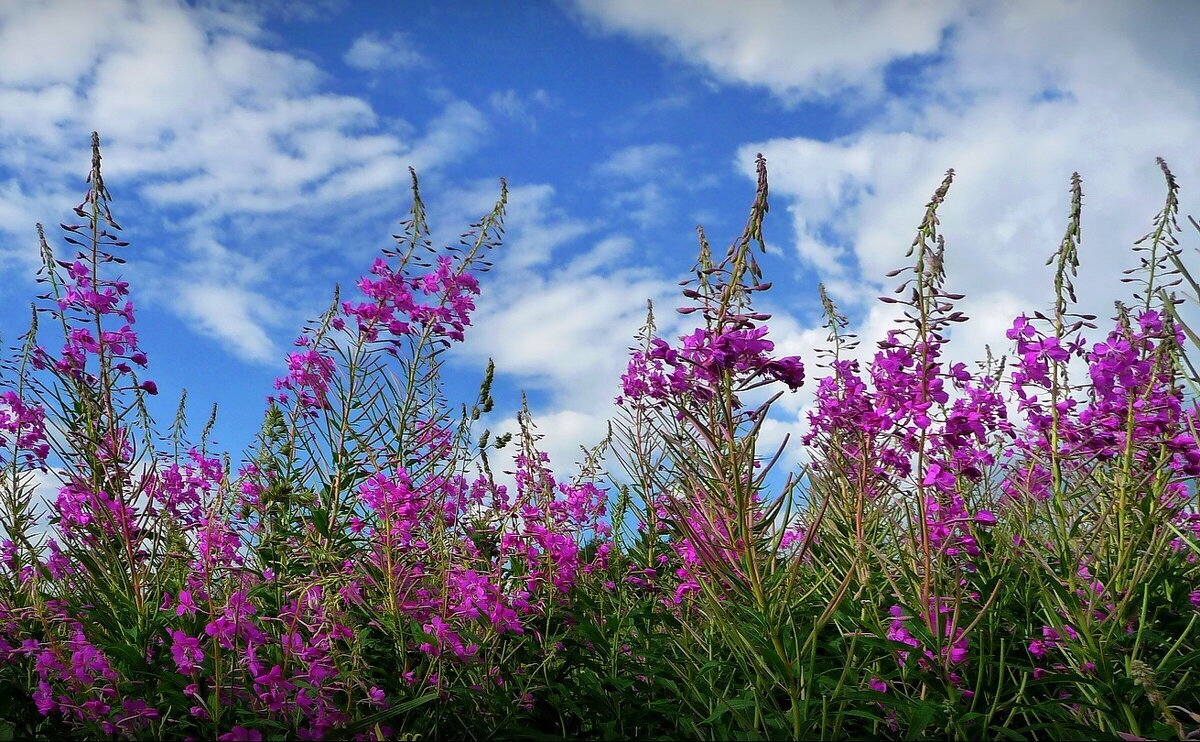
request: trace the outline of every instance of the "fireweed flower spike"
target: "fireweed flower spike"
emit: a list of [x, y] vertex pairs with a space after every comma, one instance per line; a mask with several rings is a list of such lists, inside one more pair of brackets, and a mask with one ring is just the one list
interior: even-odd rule
[[[467, 341], [488, 257], [501, 238], [507, 194], [452, 247], [435, 248], [415, 174], [411, 208], [391, 246], [300, 335], [284, 359], [254, 447], [238, 465], [209, 446], [210, 421], [193, 445], [182, 399], [168, 437], [158, 438], [145, 399], [159, 392], [136, 330], [133, 288], [120, 279], [121, 248], [96, 137], [86, 195], [57, 258], [39, 228], [43, 292], [22, 342], [0, 372], [0, 738], [386, 739], [537, 738], [975, 738], [999, 736], [1186, 738], [1200, 704], [1191, 668], [1200, 649], [1200, 524], [1194, 482], [1200, 471], [1195, 395], [1185, 371], [1191, 331], [1170, 290], [1188, 277], [1177, 245], [1178, 186], [1163, 163], [1168, 195], [1128, 277], [1135, 292], [1104, 331], [1073, 306], [1081, 242], [1082, 179], [1073, 176], [1067, 232], [1052, 258], [1054, 310], [1023, 312], [1000, 339], [1009, 355], [971, 367], [952, 355], [959, 296], [947, 290], [956, 260], [939, 231], [938, 211], [953, 184], [950, 172], [928, 203], [897, 294], [883, 298], [902, 318], [868, 353], [859, 352], [850, 322], [821, 289], [827, 342], [812, 360], [781, 353], [762, 304], [768, 187], [763, 159], [746, 228], [722, 255], [703, 234], [679, 312], [692, 325], [674, 337], [660, 337], [650, 312], [620, 382], [617, 419], [571, 477], [552, 465], [525, 403], [511, 432], [473, 431], [494, 409], [490, 363], [473, 404], [451, 405], [439, 377], [446, 348]], [[779, 423], [798, 424], [803, 467], [785, 476], [789, 446]], [[33, 484], [53, 478], [47, 519], [34, 507]], [[781, 413], [774, 403], [808, 387], [812, 404]], [[784, 439], [760, 454], [761, 435]]]

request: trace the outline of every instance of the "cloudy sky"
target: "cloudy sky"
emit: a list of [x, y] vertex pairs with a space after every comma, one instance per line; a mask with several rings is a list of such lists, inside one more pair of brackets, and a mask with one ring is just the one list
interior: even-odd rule
[[[752, 197], [754, 154], [767, 155], [773, 201], [766, 227], [773, 335], [783, 350], [807, 356], [822, 336], [815, 287], [822, 280], [865, 337], [875, 340], [889, 323], [875, 297], [887, 287], [882, 274], [901, 264], [926, 200], [949, 167], [959, 174], [943, 213], [949, 280], [974, 320], [953, 339], [964, 361], [979, 357], [986, 342], [1003, 351], [1003, 330], [1015, 314], [1048, 306], [1050, 277], [1044, 263], [1064, 231], [1071, 172], [1083, 175], [1085, 196], [1080, 299], [1087, 309], [1109, 316], [1132, 241], [1146, 231], [1164, 196], [1155, 156], [1165, 157], [1182, 183], [1185, 214], [1200, 178], [1200, 54], [1200, 3], [1011, 2], [1007, 3], [570, 0], [534, 3], [21, 1], [0, 2], [0, 268], [0, 331], [9, 343], [25, 328], [37, 252], [33, 224], [64, 222], [83, 192], [90, 130], [100, 131], [116, 215], [133, 242], [125, 269], [140, 307], [139, 328], [161, 391], [159, 419], [167, 421], [184, 386], [198, 418], [213, 400], [223, 408], [216, 438], [235, 453], [248, 444], [299, 325], [326, 307], [334, 282], [350, 287], [388, 240], [406, 209], [407, 166], [417, 167], [435, 231], [451, 240], [495, 200], [501, 175], [512, 188], [506, 242], [485, 279], [476, 325], [452, 360], [450, 397], [471, 398], [488, 357], [496, 359], [501, 404], [492, 425], [503, 428], [524, 388], [553, 453], [567, 460], [602, 433], [631, 336], [654, 299], [667, 333], [685, 330], [669, 312], [695, 253], [695, 224], [722, 246], [737, 235]], [[784, 400], [772, 434], [792, 428], [803, 413], [804, 393]]]

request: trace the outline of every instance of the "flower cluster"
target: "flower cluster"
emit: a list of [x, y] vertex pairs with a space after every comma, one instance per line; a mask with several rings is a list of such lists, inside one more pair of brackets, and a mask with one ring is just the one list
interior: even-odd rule
[[298, 347], [309, 347], [307, 351], [290, 353], [287, 358], [288, 374], [284, 377], [275, 380], [275, 388], [292, 391], [304, 408], [325, 409], [329, 407], [327, 396], [330, 381], [335, 371], [335, 365], [333, 360], [316, 349], [310, 347], [311, 339], [302, 336], [294, 342]]
[[738, 329], [724, 329], [720, 332], [697, 328], [692, 334], [680, 337], [680, 347], [674, 348], [661, 338], [652, 338], [649, 350], [634, 352], [621, 379], [623, 395], [618, 401], [660, 403], [687, 394], [699, 402], [707, 402], [713, 398], [722, 379], [728, 374], [744, 388], [772, 381], [782, 382], [794, 391], [804, 383], [804, 367], [798, 356], [773, 357], [774, 343], [766, 338], [768, 326], [751, 326]]
[[[52, 282], [58, 294], [51, 314], [75, 324], [67, 333], [66, 340], [57, 360], [40, 347], [36, 349], [32, 359], [35, 368], [53, 367], [57, 371], [80, 382], [98, 383], [97, 372], [89, 372], [89, 360], [94, 358], [106, 374], [111, 373], [113, 378], [105, 377], [105, 381], [120, 389], [120, 379], [133, 374], [133, 366], [145, 368], [148, 362], [147, 355], [140, 349], [137, 333], [131, 328], [135, 321], [133, 301], [127, 299], [130, 287], [126, 281], [99, 278], [83, 260], [88, 259], [81, 253], [73, 263], [63, 263], [67, 275], [60, 285], [58, 277]], [[157, 385], [152, 381], [146, 380], [139, 383], [130, 382], [129, 388], [136, 387], [150, 394], [157, 394]], [[96, 335], [92, 329], [104, 325], [107, 317], [119, 318], [121, 325], [115, 329], [100, 329]], [[68, 233], [79, 234], [88, 225], [65, 225]], [[104, 244], [123, 247], [127, 242], [111, 240]], [[107, 232], [101, 232], [102, 237], [112, 238]]]
[[44, 468], [46, 459], [49, 454], [49, 444], [46, 439], [45, 420], [45, 411], [40, 405], [23, 401], [15, 391], [5, 391], [0, 396], [0, 447], [13, 446], [16, 451], [23, 453], [22, 462], [27, 468]]
[[[620, 430], [590, 452], [577, 478], [556, 476], [524, 409], [511, 478], [498, 481], [491, 461], [512, 436], [472, 435], [471, 422], [492, 409], [490, 366], [477, 405], [455, 416], [442, 397], [436, 353], [463, 338], [478, 292], [477, 247], [425, 262], [414, 257], [427, 232], [417, 192], [405, 250], [384, 253], [358, 284], [366, 300], [340, 302], [295, 342], [252, 455], [233, 477], [230, 459], [188, 442], [178, 422], [171, 455], [157, 450], [134, 367], [144, 367], [127, 283], [100, 278], [108, 253], [47, 264], [49, 313], [63, 324], [65, 345], [56, 359], [26, 336], [32, 378], [0, 396], [0, 445], [17, 458], [0, 509], [6, 537], [0, 540], [0, 687], [18, 690], [0, 709], [0, 732], [143, 738], [169, 735], [226, 740], [488, 736], [900, 737], [903, 725], [960, 739], [994, 735], [1000, 722], [977, 710], [1010, 706], [1039, 733], [1064, 719], [1104, 733], [1182, 731], [1174, 712], [1199, 699], [1187, 682], [1200, 606], [1197, 415], [1181, 386], [1185, 337], [1177, 317], [1147, 288], [1140, 311], [1120, 310], [1112, 333], [1090, 345], [1059, 295], [1054, 318], [1020, 315], [1008, 330], [1016, 360], [972, 370], [950, 357], [948, 326], [965, 320], [946, 291], [936, 212], [952, 173], [927, 207], [902, 290], [903, 315], [870, 356], [851, 357], [846, 321], [823, 293], [831, 342], [806, 420], [807, 467], [773, 494], [772, 458], [756, 447], [774, 401], [807, 380], [800, 357], [779, 355], [751, 295], [768, 288], [752, 255], [766, 209], [765, 165], [759, 160], [760, 187], [745, 233], [716, 264], [704, 239], [687, 296], [705, 321], [675, 343], [654, 336], [652, 317], [621, 379]], [[88, 196], [68, 234], [118, 246], [96, 152]], [[60, 477], [44, 536], [29, 529], [20, 487], [34, 465]], [[480, 230], [499, 228], [503, 199]], [[1087, 370], [1086, 384], [1070, 383], [1071, 365]], [[604, 471], [618, 488], [614, 497], [597, 483]], [[821, 714], [810, 713], [814, 687], [821, 690]]]
[[[381, 332], [390, 336], [389, 342], [394, 343], [414, 333], [414, 327], [425, 328], [435, 336], [443, 336], [454, 341], [462, 341], [465, 327], [470, 324], [470, 314], [475, 308], [473, 297], [479, 293], [478, 280], [469, 272], [456, 268], [451, 258], [444, 255], [438, 258], [435, 270], [416, 277], [393, 270], [382, 257], [376, 259], [369, 272], [374, 278], [362, 277], [357, 285], [373, 302], [345, 302], [342, 306], [343, 316], [355, 318], [359, 332], [372, 342], [380, 337]], [[433, 297], [433, 301], [418, 302], [418, 296]]]

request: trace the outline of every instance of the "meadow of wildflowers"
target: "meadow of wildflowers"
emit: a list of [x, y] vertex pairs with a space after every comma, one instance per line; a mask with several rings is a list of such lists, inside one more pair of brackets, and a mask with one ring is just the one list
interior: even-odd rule
[[[1200, 727], [1200, 526], [1194, 479], [1200, 473], [1191, 332], [1176, 309], [1198, 291], [1178, 247], [1178, 187], [1165, 164], [1167, 202], [1130, 258], [1129, 292], [1108, 321], [1075, 311], [1072, 278], [1087, 252], [1081, 249], [1082, 180], [1073, 177], [1064, 239], [1050, 254], [1052, 303], [1014, 318], [995, 355], [974, 366], [949, 360], [954, 326], [962, 322], [937, 215], [955, 177], [951, 170], [928, 203], [890, 302], [900, 318], [871, 354], [861, 352], [845, 318], [822, 291], [829, 341], [814, 359], [779, 355], [754, 297], [770, 288], [757, 262], [768, 195], [764, 161], [746, 229], [725, 252], [713, 252], [704, 233], [681, 311], [696, 327], [679, 338], [657, 337], [652, 313], [632, 349], [610, 431], [571, 477], [547, 459], [526, 409], [516, 438], [474, 429], [492, 406], [490, 365], [474, 400], [448, 401], [438, 378], [444, 350], [465, 340], [480, 280], [502, 235], [507, 192], [453, 247], [434, 249], [414, 174], [412, 207], [395, 246], [374, 260], [351, 299], [335, 295], [328, 311], [303, 330], [268, 401], [255, 446], [236, 462], [188, 426], [185, 399], [170, 427], [156, 427], [144, 399], [159, 392], [138, 339], [132, 287], [119, 279], [123, 249], [95, 138], [87, 193], [57, 250], [38, 227], [44, 268], [30, 328], [1, 367], [0, 738], [343, 739], [581, 738], [794, 739], [839, 738], [1184, 739]], [[784, 451], [757, 448], [774, 401], [805, 385], [816, 391], [803, 437], [804, 470], [777, 475]], [[510, 466], [510, 485], [493, 474]]]

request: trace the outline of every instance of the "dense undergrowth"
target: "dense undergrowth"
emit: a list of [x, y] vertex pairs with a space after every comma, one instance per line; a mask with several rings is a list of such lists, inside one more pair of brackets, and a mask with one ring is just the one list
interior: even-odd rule
[[[1181, 739], [1200, 726], [1200, 523], [1193, 480], [1200, 470], [1186, 328], [1174, 308], [1195, 285], [1179, 258], [1177, 186], [1165, 166], [1168, 200], [1130, 262], [1132, 294], [1109, 323], [1075, 312], [1072, 279], [1080, 260], [1081, 179], [1073, 177], [1067, 232], [1054, 252], [1053, 308], [1013, 318], [1008, 357], [971, 367], [945, 359], [960, 296], [949, 290], [936, 212], [953, 184], [951, 171], [927, 205], [894, 296], [902, 317], [872, 355], [860, 352], [846, 320], [822, 291], [829, 341], [817, 359], [778, 356], [753, 298], [769, 288], [756, 261], [768, 197], [764, 162], [746, 230], [722, 255], [700, 234], [700, 256], [683, 292], [696, 330], [674, 340], [658, 338], [650, 316], [623, 377], [612, 431], [570, 479], [554, 475], [526, 409], [516, 438], [472, 430], [492, 406], [490, 365], [476, 400], [448, 402], [438, 378], [443, 350], [463, 340], [489, 254], [502, 235], [506, 194], [454, 247], [434, 250], [414, 175], [412, 208], [394, 247], [375, 260], [353, 299], [335, 301], [297, 340], [253, 448], [236, 467], [187, 426], [183, 399], [173, 425], [160, 432], [143, 402], [158, 387], [145, 379], [129, 286], [118, 278], [121, 248], [95, 136], [92, 168], [77, 224], [63, 226], [71, 258], [56, 257], [39, 228], [44, 267], [32, 326], [3, 367], [0, 592], [0, 737], [259, 739], [659, 738], [733, 739], [888, 738]], [[809, 466], [785, 478], [772, 473], [782, 453], [756, 447], [773, 402], [806, 382], [816, 389], [803, 444]], [[48, 519], [38, 519], [34, 484], [52, 478]], [[515, 468], [509, 487], [497, 482], [492, 467]]]

